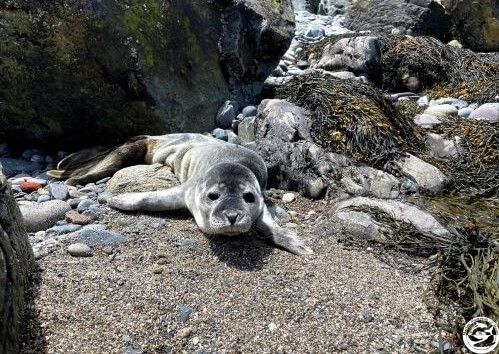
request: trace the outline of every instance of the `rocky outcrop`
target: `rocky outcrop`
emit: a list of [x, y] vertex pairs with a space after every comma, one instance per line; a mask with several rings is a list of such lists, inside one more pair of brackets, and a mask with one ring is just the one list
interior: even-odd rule
[[499, 51], [499, 6], [497, 0], [482, 0], [478, 1], [470, 0], [443, 0], [441, 1], [450, 17], [451, 21], [451, 29], [453, 36], [457, 38], [465, 47], [477, 51]]
[[126, 2], [85, 0], [48, 2], [16, 0], [0, 5], [0, 65], [2, 72], [0, 79], [0, 140], [61, 146], [88, 145], [98, 142], [114, 143], [136, 134], [212, 130], [217, 108], [228, 98], [238, 101], [242, 106], [256, 101], [266, 77], [270, 74], [289, 45], [294, 33], [294, 17], [291, 0], [233, 1], [130, 1]]
[[0, 353], [18, 353], [19, 333], [25, 298], [25, 294], [28, 284], [28, 279], [31, 269], [33, 257], [21, 215], [12, 194], [10, 187], [2, 173], [2, 168], [0, 164], [0, 339]]
[[347, 11], [346, 24], [348, 28], [358, 31], [363, 30], [369, 30], [375, 32], [389, 32], [395, 29], [401, 31], [406, 31], [410, 34], [415, 35], [428, 35], [436, 37], [442, 40], [449, 39], [450, 22], [449, 18], [440, 2], [433, 0], [350, 0], [347, 6]]

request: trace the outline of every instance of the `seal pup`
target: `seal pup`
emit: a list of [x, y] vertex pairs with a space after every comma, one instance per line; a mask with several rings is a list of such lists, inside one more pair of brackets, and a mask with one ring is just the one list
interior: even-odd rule
[[275, 222], [265, 204], [263, 195], [267, 182], [267, 170], [263, 159], [255, 152], [247, 148], [204, 135], [187, 133], [156, 136], [143, 136], [134, 138], [117, 148], [103, 151], [94, 149], [84, 150], [70, 155], [59, 162], [57, 170], [49, 171], [47, 175], [61, 179], [67, 179], [66, 183], [72, 185], [89, 183], [112, 175], [121, 168], [142, 163], [160, 163], [170, 168], [182, 184], [165, 190], [146, 192], [120, 194], [109, 199], [108, 204], [114, 208], [127, 211], [169, 211], [183, 209], [189, 210], [201, 231], [207, 234], [232, 235], [245, 233], [252, 229], [274, 244], [295, 254], [304, 255], [312, 253], [311, 249], [299, 238], [294, 230], [282, 228]]

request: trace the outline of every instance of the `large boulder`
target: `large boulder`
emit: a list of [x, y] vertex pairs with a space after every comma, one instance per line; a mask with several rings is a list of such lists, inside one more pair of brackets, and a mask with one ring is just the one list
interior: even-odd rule
[[434, 36], [442, 40], [449, 40], [450, 21], [448, 16], [439, 1], [431, 0], [349, 0], [346, 13], [346, 24], [348, 28], [358, 31], [364, 30], [368, 30], [376, 32], [389, 32], [394, 29], [407, 31], [411, 34], [416, 35], [427, 35]]
[[478, 51], [499, 51], [499, 6], [497, 0], [441, 0], [451, 18], [451, 30], [453, 35], [466, 47]]
[[113, 143], [138, 134], [212, 130], [217, 109], [227, 99], [237, 100], [242, 106], [256, 102], [264, 82], [288, 47], [294, 34], [294, 14], [290, 0], [260, 0], [216, 1], [182, 0], [164, 1], [154, 0], [121, 2], [112, 0], [42, 1], [14, 0], [0, 6], [0, 65], [2, 73], [0, 77], [0, 140], [17, 143], [21, 141], [54, 145], [88, 145], [98, 142]]
[[25, 293], [27, 289], [29, 275], [32, 267], [33, 257], [26, 232], [24, 228], [22, 217], [12, 194], [10, 186], [2, 173], [2, 168], [0, 164], [0, 339], [0, 353], [19, 353], [19, 332], [22, 321], [21, 321], [25, 300]]

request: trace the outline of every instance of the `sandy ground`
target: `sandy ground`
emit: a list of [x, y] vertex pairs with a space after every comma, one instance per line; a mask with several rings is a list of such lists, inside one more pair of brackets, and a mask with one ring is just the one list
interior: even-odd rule
[[[350, 249], [338, 243], [335, 235], [315, 231], [316, 220], [301, 222], [298, 228], [299, 233], [315, 251], [314, 255], [304, 258], [276, 249], [249, 235], [232, 238], [207, 237], [198, 230], [192, 218], [185, 214], [163, 214], [159, 215], [125, 214], [107, 208], [100, 221], [127, 237], [127, 242], [112, 254], [98, 249], [92, 258], [72, 258], [63, 247], [39, 261], [39, 285], [35, 288], [24, 335], [23, 353], [318, 353], [394, 353], [429, 352], [431, 339], [437, 337], [438, 331], [423, 299], [428, 299], [429, 276], [398, 270], [382, 262], [369, 251]], [[323, 204], [300, 199], [285, 207], [302, 215], [313, 209], [320, 215], [325, 208]], [[166, 219], [166, 226], [157, 228], [157, 217]]]

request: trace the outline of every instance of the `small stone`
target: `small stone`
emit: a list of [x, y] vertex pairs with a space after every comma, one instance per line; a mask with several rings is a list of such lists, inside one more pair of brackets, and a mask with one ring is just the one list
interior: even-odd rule
[[467, 107], [459, 109], [458, 114], [458, 116], [465, 119], [469, 117], [474, 110], [474, 109], [470, 107]]
[[460, 110], [458, 109], [464, 108], [468, 106], [468, 103], [465, 101], [460, 99], [449, 97], [445, 97], [447, 98], [441, 98], [436, 100], [435, 102], [439, 105], [444, 104], [448, 104], [453, 106], [457, 109]]
[[303, 70], [307, 69], [310, 65], [308, 61], [304, 60], [300, 60], [297, 64], [297, 67], [302, 70]]
[[118, 246], [124, 243], [127, 240], [122, 235], [102, 229], [103, 225], [87, 225], [75, 233], [71, 234], [71, 237], [75, 242], [87, 244], [91, 246]]
[[194, 330], [192, 326], [188, 326], [183, 328], [178, 331], [178, 336], [181, 338], [185, 338], [193, 334], [194, 332]]
[[93, 253], [90, 247], [85, 244], [81, 243], [76, 243], [69, 245], [67, 251], [68, 249], [69, 254], [74, 257], [90, 257], [94, 254]]
[[180, 246], [185, 250], [195, 250], [197, 245], [196, 241], [191, 239], [185, 239], [181, 241]]
[[463, 48], [463, 45], [457, 40], [452, 40], [446, 45], [451, 46], [457, 48]]
[[186, 322], [188, 321], [190, 316], [192, 312], [192, 309], [189, 307], [185, 305], [181, 305], [179, 308], [179, 315], [181, 322], [185, 323]]
[[325, 35], [325, 30], [322, 28], [309, 28], [307, 31], [305, 36], [310, 39], [315, 40], [317, 40], [323, 38]]
[[249, 117], [256, 116], [257, 114], [257, 107], [253, 106], [247, 106], [242, 110], [242, 114], [244, 118]]
[[417, 104], [422, 107], [428, 106], [429, 104], [429, 100], [428, 96], [422, 96], [424, 97], [420, 97], [417, 101]]
[[37, 200], [37, 203], [42, 203], [50, 200], [50, 196], [45, 194], [44, 195], [40, 195]]
[[42, 186], [40, 183], [25, 181], [20, 183], [20, 187], [22, 191], [26, 193], [30, 193], [38, 190], [42, 188]]
[[65, 220], [69, 223], [75, 224], [78, 225], [86, 225], [91, 223], [92, 219], [88, 216], [72, 211], [69, 212], [65, 214]]
[[414, 119], [414, 123], [422, 127], [423, 128], [431, 129], [432, 128], [436, 125], [442, 124], [442, 120], [438, 117], [434, 115], [428, 114], [420, 114], [422, 115], [417, 115]]
[[272, 332], [276, 330], [278, 326], [273, 322], [272, 322], [268, 324], [268, 328], [270, 332]]
[[192, 340], [193, 345], [198, 345], [200, 341], [199, 337], [194, 337]]
[[225, 129], [217, 128], [212, 131], [212, 135], [216, 138], [220, 140], [227, 141], [228, 139], [228, 131]]
[[81, 213], [89, 209], [90, 206], [96, 204], [95, 202], [89, 199], [84, 199], [79, 203], [77, 207], [77, 211]]
[[55, 182], [49, 184], [48, 189], [53, 198], [53, 199], [60, 200], [66, 200], [68, 197], [69, 192], [67, 186], [62, 182]]
[[219, 109], [216, 116], [216, 123], [219, 128], [226, 129], [231, 128], [232, 122], [236, 117], [238, 110], [238, 103], [235, 101], [226, 101]]
[[272, 217], [279, 222], [284, 223], [288, 223], [291, 219], [290, 215], [284, 209], [279, 206], [275, 205], [271, 205], [273, 206], [268, 207], [268, 209]]
[[99, 185], [107, 183], [111, 178], [112, 177], [106, 177], [102, 179], [97, 181], [97, 182], [94, 183], [97, 185]]
[[374, 317], [371, 313], [367, 312], [363, 314], [363, 322], [366, 323], [372, 322], [374, 321]]
[[13, 185], [19, 185], [23, 182], [31, 182], [41, 184], [39, 185], [44, 186], [47, 184], [47, 180], [45, 179], [40, 178], [24, 177], [18, 177], [20, 178], [15, 178], [9, 179], [9, 182]]
[[79, 230], [83, 227], [81, 225], [71, 224], [68, 224], [64, 225], [60, 225], [50, 228], [46, 231], [47, 235], [51, 236], [55, 236], [68, 234]]
[[107, 204], [107, 201], [114, 195], [111, 193], [106, 191], [99, 194], [97, 199], [98, 203], [103, 204]]
[[44, 156], [38, 154], [34, 154], [30, 159], [31, 162], [38, 163], [44, 162], [45, 159]]
[[240, 123], [238, 129], [238, 135], [241, 140], [246, 143], [253, 142], [255, 141], [256, 137], [256, 128], [255, 124], [256, 120], [256, 117], [246, 117]]
[[153, 273], [156, 274], [162, 274], [164, 270], [163, 267], [159, 266], [157, 266], [153, 268]]
[[289, 203], [293, 202], [296, 198], [295, 194], [293, 193], [285, 193], [282, 197], [282, 201], [285, 203]]

